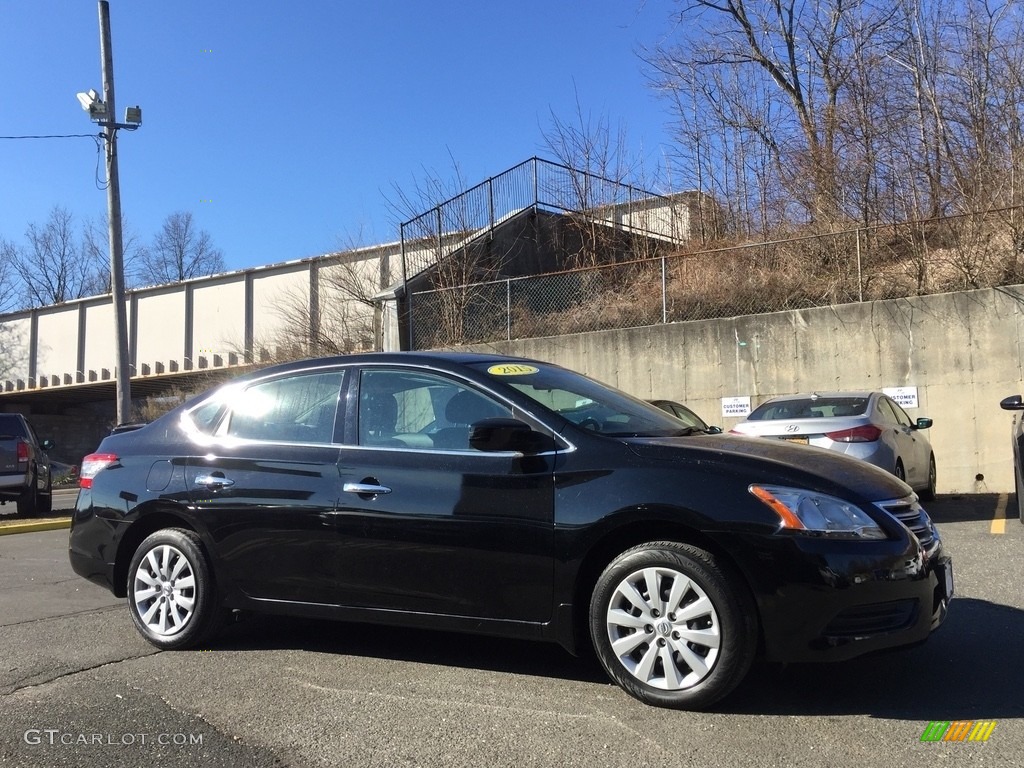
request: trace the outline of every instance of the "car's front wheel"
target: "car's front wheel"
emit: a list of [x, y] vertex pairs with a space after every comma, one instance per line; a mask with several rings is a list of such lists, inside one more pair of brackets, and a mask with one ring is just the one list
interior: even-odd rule
[[627, 550], [609, 564], [595, 585], [590, 608], [590, 633], [597, 655], [610, 677], [627, 692], [650, 705], [696, 710], [706, 708], [732, 691], [745, 676], [754, 658], [757, 642], [757, 626], [752, 599], [738, 579], [709, 552], [678, 542], [652, 542]]
[[179, 649], [197, 645], [212, 637], [220, 628], [222, 611], [217, 601], [216, 591], [209, 563], [204, 553], [199, 536], [191, 530], [168, 528], [153, 533], [142, 542], [134, 554], [129, 568], [128, 599], [130, 615], [137, 629], [151, 644], [163, 649]]
[[53, 499], [52, 476], [48, 474], [47, 485], [46, 490], [42, 493], [38, 495], [38, 504], [39, 514], [44, 515], [49, 515], [52, 511]]

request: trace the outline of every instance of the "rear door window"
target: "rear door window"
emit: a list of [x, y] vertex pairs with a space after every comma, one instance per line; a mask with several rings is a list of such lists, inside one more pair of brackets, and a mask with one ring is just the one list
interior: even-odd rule
[[220, 430], [222, 434], [238, 438], [276, 442], [325, 444], [334, 442], [340, 392], [344, 373], [339, 370], [282, 377], [250, 385], [232, 398], [229, 413]]

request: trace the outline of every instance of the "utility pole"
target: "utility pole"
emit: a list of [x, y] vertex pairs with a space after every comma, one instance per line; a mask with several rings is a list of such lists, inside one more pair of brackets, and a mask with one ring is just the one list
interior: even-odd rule
[[122, 227], [117, 150], [117, 130], [119, 126], [116, 122], [113, 61], [108, 0], [98, 0], [103, 100], [107, 106], [108, 119], [103, 123], [103, 134], [105, 139], [111, 287], [115, 333], [116, 366], [115, 373], [117, 398], [116, 403], [116, 424], [126, 423], [131, 417], [131, 404], [128, 335], [125, 300]]

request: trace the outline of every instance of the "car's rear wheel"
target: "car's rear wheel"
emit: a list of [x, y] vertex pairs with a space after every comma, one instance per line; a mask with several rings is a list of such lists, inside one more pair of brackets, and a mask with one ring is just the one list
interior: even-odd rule
[[609, 676], [628, 693], [649, 704], [684, 709], [702, 709], [721, 699], [736, 687], [748, 671], [754, 657], [757, 641], [757, 623], [751, 598], [739, 580], [707, 551], [676, 542], [653, 542], [629, 549], [610, 563], [596, 583], [590, 606], [590, 633], [597, 655]]
[[900, 480], [905, 482], [906, 478], [905, 471], [902, 460], [898, 459], [894, 471], [894, 475]]
[[129, 568], [128, 601], [130, 614], [137, 629], [150, 643], [163, 649], [179, 649], [197, 645], [209, 639], [220, 629], [223, 612], [218, 603], [210, 566], [198, 535], [186, 529], [170, 528], [154, 532], [142, 542], [134, 554]]
[[924, 501], [931, 501], [935, 499], [936, 495], [937, 473], [934, 455], [930, 455], [929, 459], [928, 482], [927, 486], [920, 492], [920, 498]]
[[1020, 481], [1015, 468], [1014, 470], [1015, 478], [1015, 502], [1016, 504], [1018, 517], [1021, 523], [1024, 524], [1024, 505], [1022, 505], [1021, 488]]

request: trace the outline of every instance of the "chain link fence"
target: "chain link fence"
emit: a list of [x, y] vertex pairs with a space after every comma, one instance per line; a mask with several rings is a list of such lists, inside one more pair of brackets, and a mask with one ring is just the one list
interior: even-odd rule
[[416, 291], [410, 295], [410, 341], [413, 349], [420, 349], [764, 313], [1018, 283], [1024, 280], [1024, 209], [1015, 207], [998, 211], [777, 240], [547, 274]]

